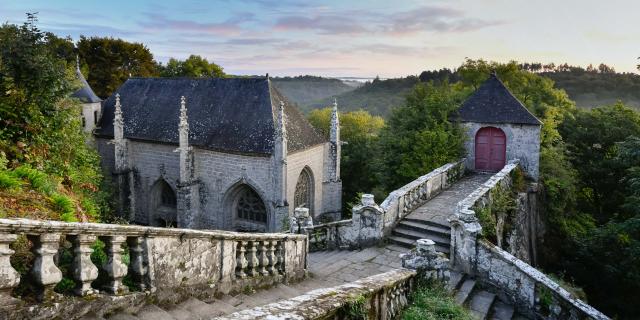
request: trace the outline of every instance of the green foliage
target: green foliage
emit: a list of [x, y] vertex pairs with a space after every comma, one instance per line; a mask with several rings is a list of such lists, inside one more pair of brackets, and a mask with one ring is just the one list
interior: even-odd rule
[[77, 222], [77, 218], [75, 216], [75, 211], [74, 207], [75, 205], [72, 199], [62, 194], [53, 194], [51, 197], [54, 207], [60, 213], [60, 217], [62, 221], [69, 222]]
[[365, 303], [368, 299], [363, 295], [358, 295], [360, 296], [350, 298], [347, 304], [346, 310], [345, 319], [354, 320], [365, 320], [369, 318], [367, 313], [367, 309]]
[[159, 65], [160, 75], [164, 77], [214, 77], [218, 78], [226, 76], [222, 67], [198, 55], [190, 55], [187, 59], [183, 61], [172, 58], [169, 60], [166, 66]]
[[[343, 208], [343, 213], [349, 217], [351, 208], [349, 201], [362, 192], [373, 193], [380, 199], [383, 195], [376, 188], [379, 184], [375, 172], [377, 172], [376, 164], [378, 136], [384, 125], [384, 120], [380, 117], [374, 116], [363, 110], [340, 113], [340, 128], [341, 140], [348, 143], [342, 146], [341, 169]], [[328, 138], [330, 128], [331, 108], [313, 110], [309, 116], [309, 120], [313, 126]], [[361, 200], [358, 196], [357, 203]]]
[[[74, 72], [75, 66], [68, 63], [69, 41], [38, 30], [34, 23], [36, 19], [30, 19], [28, 23], [21, 26], [5, 24], [0, 28], [0, 91], [4, 93], [0, 98], [0, 160], [2, 167], [18, 178], [25, 179], [36, 193], [26, 196], [27, 189], [16, 193], [17, 198], [44, 199], [58, 191], [78, 201], [80, 213], [84, 214], [84, 204], [92, 208], [96, 217], [107, 210], [106, 193], [101, 191], [102, 177], [97, 152], [87, 146], [80, 119], [80, 107], [77, 100], [70, 98], [70, 94], [78, 88]], [[32, 208], [26, 208], [23, 213], [18, 206], [7, 212], [10, 216], [43, 218], [42, 214], [34, 217]], [[51, 219], [56, 219], [58, 215], [52, 212]], [[0, 203], [5, 203], [4, 199], [0, 197]], [[65, 218], [71, 219], [70, 213]]]
[[77, 44], [78, 51], [82, 63], [88, 65], [89, 72], [87, 80], [94, 91], [100, 98], [105, 98], [111, 95], [125, 81], [130, 77], [149, 77], [158, 75], [157, 67], [152, 55], [148, 48], [141, 43], [133, 43], [122, 40], [109, 37], [81, 37]]
[[610, 220], [614, 214], [620, 213], [620, 207], [624, 201], [626, 186], [619, 181], [625, 176], [628, 165], [618, 159], [618, 143], [630, 136], [640, 136], [640, 114], [618, 102], [616, 105], [601, 107], [586, 111], [577, 111], [572, 117], [567, 117], [560, 127], [560, 131], [569, 151], [569, 157], [579, 177], [578, 192], [579, 210], [595, 217], [599, 223], [604, 223]]
[[8, 189], [10, 190], [19, 188], [22, 186], [22, 182], [11, 173], [5, 170], [0, 170], [0, 189]]
[[[515, 217], [516, 205], [515, 199], [516, 195], [512, 190], [497, 187], [491, 190], [491, 200], [489, 204], [481, 208], [475, 208], [475, 212], [483, 229], [481, 235], [493, 243], [498, 244], [497, 237], [501, 237], [501, 243], [506, 244], [506, 237], [508, 237], [513, 227], [513, 222]], [[498, 221], [503, 221], [504, 225], [503, 224], [502, 234], [498, 234]]]
[[411, 294], [410, 299], [411, 303], [402, 315], [402, 319], [407, 320], [441, 320], [445, 319], [458, 320], [469, 320], [473, 319], [470, 313], [460, 305], [457, 304], [453, 298], [447, 291], [442, 284], [431, 282], [422, 282], [417, 285], [415, 291]]
[[464, 133], [459, 124], [449, 120], [457, 109], [463, 98], [462, 90], [458, 90], [447, 83], [437, 86], [431, 83], [416, 85], [413, 91], [407, 96], [405, 105], [394, 109], [388, 121], [388, 125], [382, 132], [380, 136], [380, 153], [382, 157], [379, 171], [382, 184], [387, 190], [393, 190], [432, 170], [449, 162], [460, 159], [464, 154]]

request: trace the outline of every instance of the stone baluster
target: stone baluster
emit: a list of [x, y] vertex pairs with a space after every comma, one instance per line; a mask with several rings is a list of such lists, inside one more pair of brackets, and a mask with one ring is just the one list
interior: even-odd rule
[[280, 275], [285, 273], [285, 254], [283, 245], [282, 241], [277, 241], [276, 248], [276, 256], [277, 260], [276, 269]]
[[96, 241], [96, 236], [92, 235], [80, 234], [69, 236], [69, 239], [72, 243], [73, 247], [74, 257], [72, 264], [72, 276], [76, 283], [74, 291], [76, 295], [85, 296], [97, 293], [91, 286], [91, 284], [98, 276], [98, 268], [93, 263], [90, 257], [93, 250], [91, 247]]
[[142, 244], [144, 237], [127, 237], [127, 243], [129, 247], [130, 258], [129, 271], [132, 279], [137, 286], [142, 291], [149, 289], [150, 285], [147, 279], [148, 268], [145, 262], [144, 255], [144, 250]]
[[261, 241], [259, 245], [259, 253], [258, 257], [260, 262], [260, 267], [259, 271], [263, 276], [267, 276], [271, 273], [268, 271], [270, 259], [269, 261], [268, 253], [270, 245], [270, 241]]
[[58, 233], [46, 233], [38, 235], [29, 235], [28, 238], [33, 244], [32, 251], [35, 256], [33, 265], [30, 271], [31, 278], [35, 286], [36, 294], [36, 298], [40, 301], [49, 301], [53, 299], [55, 295], [53, 290], [57, 283], [62, 280], [62, 273], [54, 263], [54, 255], [57, 254], [61, 235]]
[[258, 260], [257, 249], [258, 242], [256, 241], [250, 241], [248, 245], [249, 245], [247, 252], [248, 268], [248, 274], [252, 277], [256, 277], [259, 273], [258, 269], [260, 264], [260, 261]]
[[245, 246], [247, 242], [245, 241], [238, 241], [237, 245], [236, 254], [236, 277], [242, 279], [247, 277], [247, 274], [245, 273], [246, 267], [247, 269], [248, 264], [246, 256], [246, 250]]
[[275, 251], [276, 251], [277, 241], [275, 240], [271, 240], [273, 241], [268, 241], [268, 251], [267, 255], [269, 260], [269, 265], [268, 270], [271, 275], [277, 275], [278, 271], [276, 266], [277, 262], [277, 257]]
[[107, 276], [107, 282], [104, 286], [104, 290], [115, 295], [126, 293], [128, 292], [128, 288], [122, 283], [122, 279], [127, 275], [128, 269], [126, 265], [122, 261], [124, 250], [121, 246], [126, 240], [126, 236], [117, 235], [115, 236], [108, 236], [100, 237], [105, 244], [105, 252], [107, 256], [107, 262], [102, 267]]
[[18, 300], [11, 297], [11, 292], [13, 288], [17, 287], [20, 281], [20, 274], [10, 265], [10, 256], [15, 252], [8, 247], [17, 239], [17, 235], [5, 233], [0, 235], [0, 306], [7, 306], [15, 304]]

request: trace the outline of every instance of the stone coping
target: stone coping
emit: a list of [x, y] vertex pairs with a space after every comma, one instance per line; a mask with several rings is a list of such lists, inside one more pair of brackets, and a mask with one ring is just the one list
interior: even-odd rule
[[446, 164], [424, 175], [419, 177], [411, 182], [402, 187], [391, 192], [383, 202], [380, 206], [386, 213], [391, 207], [392, 202], [401, 197], [408, 192], [416, 187], [433, 178], [437, 176], [450, 170], [450, 169], [465, 163], [466, 157], [458, 161]]
[[294, 234], [272, 233], [246, 233], [218, 230], [202, 230], [171, 228], [149, 227], [145, 226], [91, 223], [51, 221], [43, 221], [27, 219], [0, 219], [0, 232], [11, 233], [39, 234], [44, 233], [79, 234], [89, 234], [99, 236], [121, 235], [126, 236], [143, 236], [150, 237], [163, 236], [172, 237], [205, 238], [223, 239], [252, 241], [261, 240], [302, 240], [306, 239], [306, 235]]
[[310, 291], [300, 296], [254, 308], [241, 311], [217, 319], [319, 319], [327, 319], [333, 316], [339, 310], [360, 297], [368, 297], [411, 279], [416, 276], [416, 272], [408, 269], [393, 269], [393, 270], [358, 280], [354, 282], [331, 288], [323, 288]]
[[493, 258], [497, 258], [515, 267], [516, 269], [535, 281], [553, 292], [559, 297], [586, 315], [594, 319], [601, 320], [611, 319], [588, 304], [575, 297], [546, 275], [537, 269], [496, 246], [488, 241], [483, 239], [479, 239], [479, 244], [482, 245], [492, 253]]
[[351, 219], [345, 219], [347, 220], [342, 220], [325, 223], [311, 226], [302, 228], [305, 230], [308, 231], [325, 228], [338, 227], [348, 225], [352, 223], [354, 221]]
[[472, 210], [472, 208], [477, 202], [481, 198], [492, 189], [512, 171], [519, 166], [519, 160], [515, 159], [517, 160], [512, 160], [499, 171], [490, 178], [483, 184], [462, 200], [457, 204], [456, 213], [459, 216], [475, 216], [475, 211]]

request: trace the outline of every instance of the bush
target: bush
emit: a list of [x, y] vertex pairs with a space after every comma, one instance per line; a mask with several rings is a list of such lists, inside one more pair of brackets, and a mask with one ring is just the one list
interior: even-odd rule
[[67, 196], [60, 194], [55, 194], [51, 196], [52, 203], [53, 202], [55, 209], [61, 213], [60, 217], [62, 221], [69, 222], [77, 222], [77, 217], [76, 219], [75, 214], [74, 201]]
[[0, 189], [15, 189], [19, 188], [22, 184], [21, 181], [8, 171], [0, 171]]
[[13, 172], [13, 174], [18, 177], [28, 180], [32, 187], [36, 190], [44, 193], [48, 195], [52, 194], [55, 190], [54, 184], [50, 182], [47, 174], [44, 173], [32, 168], [28, 165], [23, 165], [16, 168]]
[[433, 282], [424, 281], [418, 284], [415, 292], [411, 294], [410, 299], [411, 303], [408, 308], [404, 311], [402, 318], [406, 320], [440, 320], [445, 319], [468, 320], [473, 319], [470, 313], [460, 305], [457, 304], [453, 298], [447, 291], [442, 284]]

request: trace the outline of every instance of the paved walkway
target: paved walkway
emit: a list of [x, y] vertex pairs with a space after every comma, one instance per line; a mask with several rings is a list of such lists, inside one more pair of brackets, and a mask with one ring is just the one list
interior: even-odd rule
[[481, 185], [487, 181], [492, 175], [490, 174], [474, 174], [464, 177], [449, 188], [409, 214], [405, 218], [434, 222], [445, 226], [449, 226], [447, 219], [454, 213], [458, 202], [462, 200], [470, 194]]

